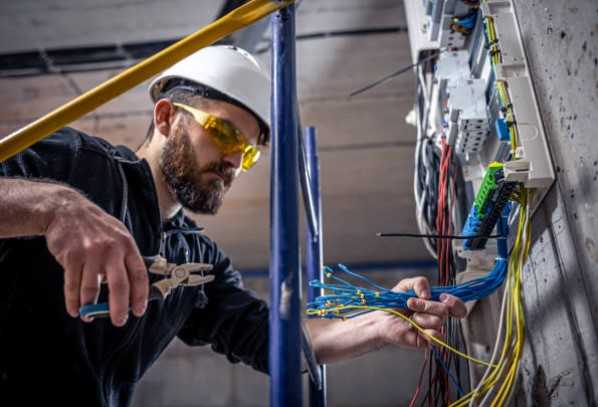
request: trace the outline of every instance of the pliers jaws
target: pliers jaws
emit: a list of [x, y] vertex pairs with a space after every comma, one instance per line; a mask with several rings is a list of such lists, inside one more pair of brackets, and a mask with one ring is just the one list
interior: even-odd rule
[[[155, 282], [151, 286], [148, 301], [157, 300], [163, 300], [171, 293], [174, 288], [181, 286], [198, 286], [213, 281], [216, 277], [213, 275], [207, 275], [203, 273], [213, 270], [212, 264], [200, 263], [188, 263], [179, 265], [170, 263], [164, 258], [160, 256], [155, 256], [151, 257], [144, 257], [144, 261], [147, 268], [150, 273], [168, 277]], [[108, 303], [100, 303], [83, 305], [80, 309], [80, 315], [90, 317], [109, 317], [109, 307]]]
[[[154, 288], [158, 290], [161, 299], [166, 298], [171, 292], [175, 288], [179, 286], [198, 286], [210, 282], [214, 280], [214, 275], [205, 275], [204, 273], [213, 269], [212, 264], [200, 263], [187, 263], [179, 265], [168, 263], [163, 257], [157, 256], [153, 258], [145, 258], [146, 264], [150, 273], [170, 277], [158, 281], [152, 284], [152, 292]], [[153, 296], [154, 292], [149, 295]]]

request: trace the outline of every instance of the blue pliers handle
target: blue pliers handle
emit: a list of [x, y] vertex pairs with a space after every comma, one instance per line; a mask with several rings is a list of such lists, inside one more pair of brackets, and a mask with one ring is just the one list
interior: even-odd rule
[[[169, 263], [161, 256], [143, 257], [147, 269], [151, 273], [169, 277], [156, 282], [151, 285], [148, 301], [159, 300], [165, 299], [173, 289], [179, 286], [195, 286], [204, 284], [214, 280], [214, 275], [204, 275], [204, 271], [211, 271], [213, 267], [211, 264], [199, 263], [189, 263], [178, 265]], [[100, 318], [109, 316], [109, 303], [99, 303], [97, 304], [88, 304], [80, 307], [79, 312], [82, 317], [89, 317]]]
[[[109, 305], [106, 301], [105, 303], [88, 304], [80, 307], [79, 312], [82, 317], [100, 318], [109, 317], [109, 311], [110, 313]], [[163, 298], [155, 287], [152, 286], [150, 289], [150, 293], [148, 297], [148, 302], [159, 299], [163, 299]]]

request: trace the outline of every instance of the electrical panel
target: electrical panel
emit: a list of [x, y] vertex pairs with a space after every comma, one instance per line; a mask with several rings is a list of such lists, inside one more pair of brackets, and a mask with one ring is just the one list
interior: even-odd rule
[[[505, 272], [493, 287], [503, 287], [502, 304], [510, 302], [512, 309], [519, 309], [521, 274], [530, 246], [531, 216], [555, 180], [555, 176], [512, 0], [404, 0], [409, 29], [411, 50], [417, 82], [416, 102], [411, 117], [417, 128], [414, 187], [418, 226], [427, 249], [438, 261], [438, 283], [449, 286], [470, 281], [492, 281], [498, 266]], [[457, 405], [477, 405], [479, 392], [497, 396], [491, 405], [508, 405], [507, 399], [513, 388], [512, 377], [488, 382], [490, 367], [485, 371], [469, 365], [470, 383], [477, 388], [461, 399]], [[482, 359], [495, 361], [501, 336], [497, 338], [491, 354], [492, 343], [485, 342], [482, 347], [476, 347], [479, 331], [463, 326], [466, 347]], [[507, 335], [523, 323], [502, 310], [494, 321], [497, 326], [508, 327], [503, 333], [506, 349], [521, 349], [524, 337], [517, 338], [517, 343]], [[516, 372], [520, 357], [519, 352], [508, 364]], [[503, 367], [491, 373], [501, 376]], [[487, 320], [492, 319], [487, 311], [483, 316]]]
[[555, 179], [552, 163], [527, 64], [512, 0], [405, 0], [412, 56], [417, 66], [419, 105], [418, 134], [433, 140], [439, 145], [441, 139], [445, 139], [458, 157], [465, 181], [471, 182], [471, 193], [464, 211], [468, 211], [483, 182], [484, 175], [491, 162], [503, 163], [502, 172], [506, 181], [522, 182], [525, 187], [536, 189], [531, 207], [535, 209]]

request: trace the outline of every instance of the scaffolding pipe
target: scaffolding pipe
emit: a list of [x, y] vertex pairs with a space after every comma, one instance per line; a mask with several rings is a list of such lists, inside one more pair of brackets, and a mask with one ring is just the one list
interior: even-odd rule
[[202, 48], [212, 44], [236, 31], [257, 21], [263, 17], [292, 3], [294, 0], [252, 0], [228, 14], [141, 62], [131, 67], [35, 121], [12, 133], [0, 141], [0, 162], [4, 161], [50, 135], [56, 131], [141, 83]]
[[[319, 172], [319, 158], [317, 153], [316, 130], [314, 127], [306, 127], [304, 134], [304, 142], [306, 157], [306, 169], [310, 176], [309, 188], [311, 193], [312, 203], [314, 210], [317, 235], [314, 235], [309, 227], [307, 228], [306, 249], [306, 275], [308, 281], [317, 280], [323, 281], [323, 264], [322, 213]], [[309, 390], [309, 407], [326, 407], [326, 367], [322, 365], [318, 367], [321, 380], [320, 387], [312, 381], [310, 381]], [[307, 294], [308, 302], [314, 301], [318, 296], [323, 295], [323, 290], [315, 287], [309, 287]]]
[[270, 406], [275, 407], [302, 407], [302, 384], [300, 362], [299, 242], [298, 223], [299, 214], [298, 199], [298, 139], [297, 134], [298, 124], [296, 104], [295, 41], [294, 6], [292, 5], [275, 13], [272, 17], [272, 144], [271, 173], [271, 260], [270, 264], [271, 290], [270, 334], [269, 349], [270, 392]]
[[297, 132], [299, 151], [299, 168], [300, 174], [299, 176], [305, 210], [307, 221], [307, 225], [311, 235], [314, 239], [318, 237], [319, 233], [317, 225], [317, 221], [315, 211], [315, 203], [310, 185], [310, 172], [306, 149], [306, 145], [304, 141], [303, 131], [300, 124], [300, 116], [297, 115], [299, 123], [298, 131]]

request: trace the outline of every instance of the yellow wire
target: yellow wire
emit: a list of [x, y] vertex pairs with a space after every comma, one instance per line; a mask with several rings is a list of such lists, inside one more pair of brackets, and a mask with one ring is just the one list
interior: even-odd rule
[[[508, 351], [510, 347], [514, 350], [507, 357], [503, 357], [499, 363], [499, 368], [495, 370], [489, 380], [484, 384], [482, 394], [485, 394], [493, 389], [507, 367], [513, 363], [513, 361], [518, 359], [517, 355], [518, 343], [517, 338], [512, 338], [513, 332], [512, 328], [518, 317], [517, 309], [515, 307], [515, 303], [518, 294], [517, 285], [518, 266], [520, 259], [522, 237], [525, 224], [524, 209], [525, 203], [522, 198], [521, 214], [518, 225], [518, 229], [510, 260], [510, 277], [508, 283], [509, 302], [505, 319], [507, 332], [504, 344], [502, 349]], [[502, 382], [500, 390], [504, 388], [506, 380]], [[508, 368], [507, 374], [512, 369]], [[515, 314], [515, 322], [513, 319]]]
[[[512, 390], [518, 369], [525, 339], [525, 333], [524, 329], [525, 323], [521, 295], [522, 288], [521, 279], [523, 267], [528, 256], [531, 245], [531, 224], [527, 208], [531, 197], [531, 192], [522, 188], [519, 194], [520, 213], [515, 240], [509, 261], [509, 271], [507, 284], [505, 288], [507, 297], [507, 307], [503, 325], [505, 330], [505, 335], [499, 360], [486, 379], [482, 382], [478, 391], [474, 390], [452, 403], [450, 407], [463, 407], [470, 403], [473, 398], [477, 398], [495, 390], [498, 381], [503, 378], [492, 402], [491, 406], [503, 406]], [[497, 335], [502, 334], [498, 331]]]
[[510, 98], [506, 83], [505, 81], [501, 80], [496, 80], [496, 87], [499, 97], [501, 105], [505, 108], [506, 112], [505, 113], [506, 119], [508, 123], [512, 151], [514, 153], [518, 145], [518, 133]]
[[501, 60], [501, 53], [499, 48], [497, 44], [497, 37], [493, 17], [487, 15], [485, 18], [487, 22], [486, 26], [488, 30], [486, 30], [490, 44], [490, 50], [492, 63], [495, 65], [500, 64]]
[[527, 193], [523, 196], [526, 206], [525, 214], [522, 214], [526, 222], [523, 233], [525, 236], [525, 243], [518, 261], [516, 272], [517, 272], [515, 283], [516, 283], [516, 290], [515, 303], [517, 314], [516, 322], [517, 332], [517, 343], [515, 347], [511, 365], [507, 376], [497, 394], [491, 406], [502, 406], [512, 391], [517, 372], [519, 367], [520, 359], [523, 349], [525, 339], [523, 306], [521, 300], [521, 276], [525, 262], [529, 254], [531, 243], [531, 223], [528, 217], [527, 204], [530, 198]]
[[[507, 303], [503, 326], [505, 331], [502, 347], [498, 363], [494, 364], [480, 360], [461, 352], [442, 341], [426, 333], [424, 329], [408, 317], [393, 309], [365, 305], [361, 306], [340, 306], [324, 310], [308, 310], [309, 315], [324, 315], [328, 313], [334, 313], [338, 315], [343, 311], [350, 310], [374, 310], [387, 312], [404, 320], [409, 323], [432, 342], [468, 360], [492, 369], [489, 375], [482, 383], [479, 390], [474, 390], [449, 405], [453, 407], [463, 407], [470, 403], [472, 399], [486, 395], [490, 392], [496, 392], [492, 400], [491, 407], [502, 406], [512, 391], [519, 366], [525, 339], [525, 326], [524, 313], [521, 299], [522, 291], [521, 280], [523, 268], [531, 247], [531, 224], [528, 209], [528, 203], [531, 198], [531, 191], [521, 188], [517, 195], [520, 207], [520, 212], [515, 240], [509, 261], [507, 281], [505, 286]], [[502, 377], [502, 381], [497, 389], [495, 388]], [[496, 335], [502, 335], [499, 331]]]
[[388, 308], [364, 305], [362, 306], [351, 305], [349, 306], [341, 306], [330, 308], [323, 310], [308, 310], [307, 315], [324, 315], [328, 313], [334, 313], [338, 314], [340, 311], [351, 310], [360, 310], [383, 311], [401, 318], [410, 324], [431, 341], [440, 346], [445, 348], [454, 353], [468, 360], [477, 364], [489, 367], [493, 367], [495, 366], [484, 361], [477, 359], [462, 352], [454, 348], [445, 342], [425, 332], [424, 328], [408, 317], [396, 310]]

